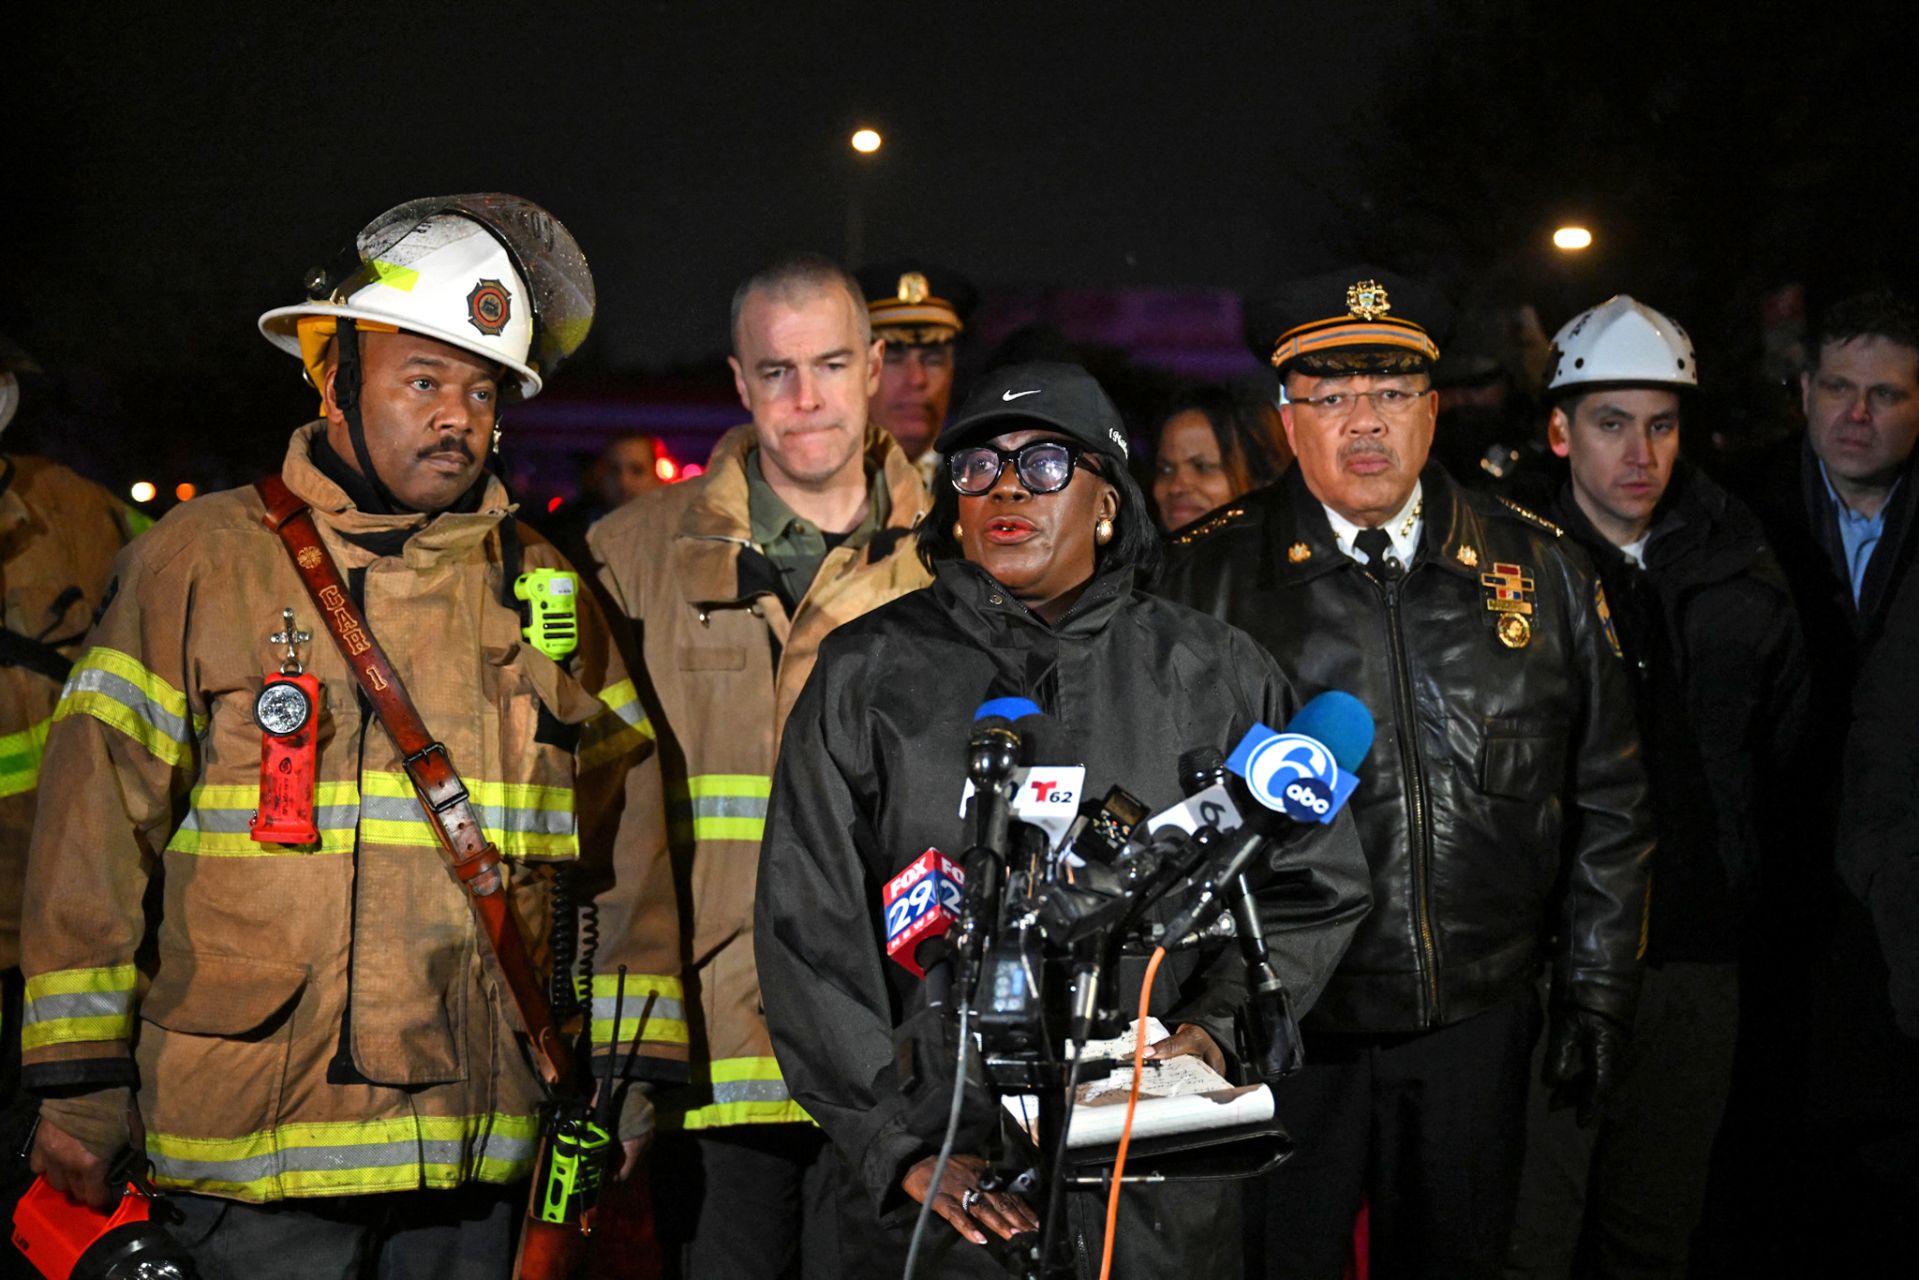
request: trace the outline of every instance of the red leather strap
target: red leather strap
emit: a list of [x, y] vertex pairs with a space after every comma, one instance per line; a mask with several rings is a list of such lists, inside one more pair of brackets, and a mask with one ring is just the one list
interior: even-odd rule
[[506, 983], [546, 1082], [554, 1085], [570, 1077], [572, 1056], [554, 1024], [544, 991], [502, 890], [501, 855], [489, 839], [444, 746], [431, 736], [404, 686], [371, 631], [321, 539], [306, 504], [275, 473], [254, 485], [266, 505], [265, 524], [280, 536], [327, 629], [369, 700], [375, 715], [399, 749], [406, 770], [451, 872], [464, 891]]

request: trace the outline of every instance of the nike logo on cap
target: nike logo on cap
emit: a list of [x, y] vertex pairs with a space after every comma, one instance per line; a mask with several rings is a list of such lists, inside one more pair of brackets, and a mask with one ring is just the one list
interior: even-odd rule
[[1003, 392], [1002, 398], [1003, 402], [1010, 402], [1018, 398], [1034, 394], [1039, 394], [1042, 389], [1031, 389], [1033, 390], [1019, 391], [1015, 392], [1010, 390]]

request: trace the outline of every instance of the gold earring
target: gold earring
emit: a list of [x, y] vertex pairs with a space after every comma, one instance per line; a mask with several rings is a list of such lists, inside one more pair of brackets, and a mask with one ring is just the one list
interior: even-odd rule
[[956, 520], [953, 529], [953, 535], [956, 541], [963, 541], [964, 537], [963, 525], [960, 521]]
[[1095, 529], [1096, 544], [1103, 546], [1109, 543], [1114, 535], [1115, 527], [1111, 519], [1103, 517], [1096, 522]]

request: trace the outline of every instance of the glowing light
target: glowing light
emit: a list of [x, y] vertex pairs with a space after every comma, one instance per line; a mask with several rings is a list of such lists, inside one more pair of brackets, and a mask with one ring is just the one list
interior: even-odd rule
[[1571, 252], [1583, 251], [1593, 244], [1593, 236], [1590, 230], [1581, 226], [1569, 225], [1560, 227], [1553, 232], [1552, 239], [1554, 246], [1562, 251]]
[[197, 488], [192, 482], [182, 482], [176, 485], [174, 492], [176, 499], [182, 502], [190, 500], [197, 495]]
[[876, 130], [869, 128], [861, 128], [852, 135], [850, 142], [854, 150], [862, 154], [871, 154], [877, 152], [881, 147], [884, 140]]
[[565, 499], [561, 496], [554, 496], [548, 500], [546, 507], [547, 513], [552, 513], [558, 510], [562, 505]]
[[145, 503], [153, 500], [158, 492], [156, 486], [150, 482], [142, 480], [133, 484], [130, 489], [130, 495], [135, 502]]
[[687, 479], [694, 478], [703, 474], [704, 468], [699, 464], [687, 464], [682, 470], [682, 478]]
[[679, 475], [679, 468], [677, 463], [670, 458], [663, 456], [656, 459], [654, 467], [656, 475], [662, 482], [672, 483]]

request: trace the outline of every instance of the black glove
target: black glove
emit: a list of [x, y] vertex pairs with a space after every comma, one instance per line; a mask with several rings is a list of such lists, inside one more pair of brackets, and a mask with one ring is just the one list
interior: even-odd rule
[[1583, 1128], [1592, 1124], [1605, 1097], [1616, 1084], [1623, 1067], [1629, 1033], [1627, 1028], [1608, 1016], [1590, 1010], [1560, 1006], [1551, 1012], [1542, 1078], [1551, 1089], [1551, 1107], [1577, 1106], [1577, 1121]]

